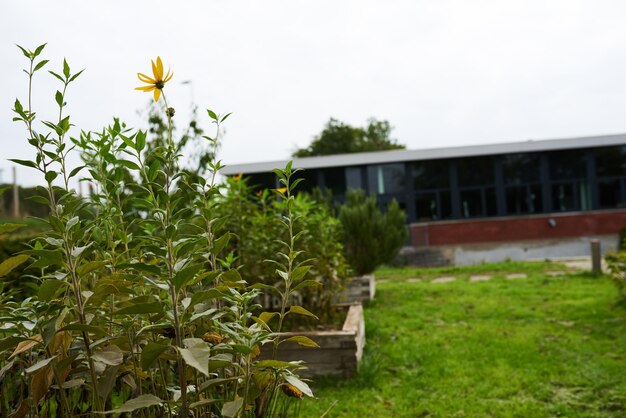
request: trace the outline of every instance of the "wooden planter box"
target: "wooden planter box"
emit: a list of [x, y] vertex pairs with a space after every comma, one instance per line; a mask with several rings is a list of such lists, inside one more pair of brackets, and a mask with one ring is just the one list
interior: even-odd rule
[[365, 275], [353, 277], [349, 279], [345, 290], [340, 294], [338, 302], [343, 303], [352, 303], [357, 302], [364, 303], [374, 299], [375, 293], [375, 278], [373, 273]]
[[[304, 377], [325, 376], [335, 376], [350, 377], [357, 373], [359, 363], [362, 357], [365, 343], [365, 334], [363, 308], [361, 304], [353, 304], [348, 306], [346, 318], [341, 330], [331, 331], [311, 331], [282, 333], [286, 337], [302, 335], [310, 338], [318, 344], [319, 348], [304, 347], [290, 341], [280, 344], [276, 358], [283, 361], [292, 361], [303, 360], [308, 368], [299, 372]], [[261, 358], [272, 358], [273, 344], [267, 344], [262, 347]]]

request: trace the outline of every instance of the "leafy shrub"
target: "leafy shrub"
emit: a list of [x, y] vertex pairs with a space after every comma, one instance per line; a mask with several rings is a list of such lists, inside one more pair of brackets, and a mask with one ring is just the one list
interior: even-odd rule
[[396, 255], [408, 237], [408, 231], [406, 225], [406, 216], [395, 199], [389, 204], [385, 213], [381, 212], [374, 196], [367, 196], [363, 190], [357, 189], [347, 190], [346, 203], [339, 207], [339, 218], [343, 227], [346, 258], [349, 264], [358, 275], [371, 273], [379, 266], [392, 260]]
[[[281, 288], [282, 284], [276, 277], [274, 264], [280, 251], [280, 243], [275, 239], [280, 236], [283, 241], [288, 239], [283, 225], [287, 202], [283, 195], [263, 190], [253, 193], [253, 188], [248, 183], [248, 179], [237, 176], [226, 180], [219, 209], [222, 217], [226, 220], [227, 230], [234, 232], [228, 248], [232, 253], [234, 262], [243, 278], [249, 282]], [[341, 240], [341, 226], [338, 220], [332, 216], [326, 206], [317, 204], [308, 195], [301, 193], [293, 198], [292, 208], [295, 221], [293, 231], [299, 238], [295, 248], [299, 251], [305, 251], [315, 257], [310, 260], [309, 276], [319, 285], [301, 288], [294, 295], [297, 299], [297, 303], [317, 313], [323, 321], [329, 320], [334, 312], [334, 300], [337, 293], [343, 286], [346, 275], [346, 267]], [[267, 297], [263, 304], [269, 309], [277, 306]]]
[[[205, 171], [191, 175], [179, 168], [180, 148], [174, 142], [172, 132], [173, 110], [168, 106], [162, 90], [172, 73], [164, 73], [160, 57], [152, 65], [154, 78], [138, 75], [147, 85], [139, 88], [153, 93], [168, 121], [164, 142], [149, 144], [147, 132], [127, 128], [117, 120], [100, 132], [83, 132], [71, 141], [79, 149], [85, 165], [71, 170], [65, 163], [71, 148], [67, 141], [72, 124], [65, 112], [68, 88], [81, 73], [73, 73], [65, 60], [60, 72], [49, 72], [62, 83], [54, 98], [59, 108], [58, 120], [38, 122], [33, 109], [15, 100], [15, 120], [24, 123], [36, 158], [12, 161], [38, 171], [46, 181], [45, 195], [39, 198], [48, 205], [47, 231], [34, 238], [28, 248], [0, 263], [0, 278], [23, 266], [40, 271], [34, 296], [16, 301], [0, 295], [0, 317], [4, 318], [0, 333], [0, 416], [74, 416], [133, 413], [145, 417], [203, 416], [242, 417], [286, 416], [290, 399], [313, 395], [307, 384], [297, 377], [301, 363], [258, 359], [261, 345], [270, 343], [275, 352], [286, 339], [281, 333], [285, 320], [294, 315], [316, 316], [303, 307], [289, 304], [297, 290], [318, 284], [306, 278], [313, 266], [299, 249], [306, 234], [298, 232], [298, 200], [294, 197], [291, 164], [276, 172], [283, 187], [274, 191], [280, 222], [266, 237], [276, 242], [279, 257], [273, 267], [281, 287], [262, 286], [280, 299], [280, 310], [264, 313], [257, 304], [262, 290], [244, 280], [227, 245], [235, 233], [228, 230], [228, 217], [218, 217], [223, 200], [216, 176], [222, 165], [215, 158], [221, 125], [229, 116], [206, 111], [216, 128], [213, 137], [204, 136], [212, 150]], [[89, 172], [96, 191], [86, 201], [70, 187], [70, 181], [83, 169]], [[34, 75], [49, 62], [39, 58], [45, 44], [32, 51], [19, 47], [28, 59], [29, 96]], [[288, 339], [309, 347], [317, 344], [302, 335]]]

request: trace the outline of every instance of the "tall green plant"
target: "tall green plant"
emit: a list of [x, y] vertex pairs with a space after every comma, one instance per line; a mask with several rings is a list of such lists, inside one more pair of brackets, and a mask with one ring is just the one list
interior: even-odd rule
[[384, 263], [391, 261], [396, 255], [408, 237], [408, 231], [406, 225], [406, 216], [395, 199], [388, 206], [384, 213], [379, 209], [375, 196], [367, 196], [363, 190], [353, 189], [346, 192], [346, 203], [340, 206], [339, 213], [339, 218], [343, 227], [346, 258], [349, 264], [358, 275], [368, 274]]
[[[283, 416], [287, 397], [313, 396], [309, 387], [296, 376], [301, 363], [257, 359], [262, 344], [281, 345], [281, 323], [288, 314], [314, 315], [300, 307], [288, 306], [289, 297], [296, 288], [310, 285], [302, 279], [309, 267], [297, 259], [303, 255], [293, 248], [299, 237], [294, 232], [289, 190], [284, 224], [289, 240], [283, 241], [285, 261], [275, 271], [284, 282], [283, 288], [262, 287], [283, 297], [278, 327], [269, 323], [274, 314], [258, 311], [259, 286], [249, 286], [233, 263], [233, 256], [225, 250], [232, 234], [226, 227], [226, 218], [219, 216], [220, 186], [215, 182], [222, 163], [212, 157], [204, 177], [190, 176], [179, 169], [180, 148], [174, 143], [171, 120], [173, 113], [162, 90], [172, 73], [165, 74], [160, 58], [152, 63], [153, 77], [140, 74], [140, 79], [148, 84], [139, 89], [152, 92], [168, 121], [166, 141], [149, 146], [147, 132], [129, 129], [117, 120], [99, 133], [83, 132], [71, 141], [79, 149], [85, 165], [69, 171], [65, 159], [72, 148], [66, 140], [72, 125], [65, 112], [67, 87], [78, 77], [64, 60], [62, 73], [50, 73], [63, 83], [55, 98], [59, 108], [58, 120], [41, 122], [47, 133], [37, 132], [30, 102], [33, 75], [48, 62], [37, 60], [45, 44], [32, 51], [21, 48], [29, 61], [29, 106], [15, 100], [15, 120], [24, 122], [36, 159], [12, 161], [39, 170], [47, 184], [47, 197], [40, 199], [50, 207], [49, 231], [33, 241], [29, 249], [0, 263], [0, 278], [24, 263], [42, 272], [37, 293], [32, 299], [2, 301], [0, 312], [4, 325], [0, 330], [1, 396], [0, 415], [16, 417], [54, 415], [63, 417], [131, 413], [144, 417], [166, 416], [229, 417]], [[82, 199], [69, 184], [84, 168], [96, 188], [89, 200]], [[220, 125], [229, 117], [207, 110], [208, 117], [216, 126], [214, 137], [205, 136], [215, 156], [220, 136]], [[290, 190], [291, 165], [280, 172]], [[315, 344], [302, 336], [294, 340], [305, 345]], [[20, 226], [2, 225], [0, 233]]]

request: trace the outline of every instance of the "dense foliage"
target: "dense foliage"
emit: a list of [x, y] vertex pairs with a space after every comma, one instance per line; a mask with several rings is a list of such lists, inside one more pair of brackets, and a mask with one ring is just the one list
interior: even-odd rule
[[[234, 234], [227, 247], [235, 257], [233, 264], [246, 281], [281, 288], [283, 282], [276, 277], [274, 264], [267, 261], [275, 259], [275, 254], [280, 251], [280, 244], [275, 238], [287, 239], [286, 232], [282, 225], [282, 218], [287, 202], [281, 194], [273, 194], [266, 190], [254, 194], [255, 186], [248, 184], [249, 179], [238, 176], [226, 179], [225, 189], [218, 207], [219, 212], [227, 221], [227, 229]], [[335, 295], [341, 290], [347, 273], [347, 266], [344, 260], [340, 221], [332, 216], [327, 206], [318, 204], [306, 194], [300, 193], [293, 199], [294, 229], [299, 238], [295, 248], [299, 251], [305, 251], [313, 257], [309, 263], [311, 267], [309, 276], [320, 285], [300, 288], [294, 294], [294, 302], [316, 312], [322, 319], [327, 320], [334, 314]], [[270, 307], [278, 305], [269, 298], [263, 305]]]
[[353, 127], [337, 120], [331, 118], [322, 131], [312, 142], [308, 147], [299, 149], [293, 153], [293, 157], [306, 157], [349, 153], [401, 149], [405, 149], [404, 145], [398, 144], [396, 140], [391, 137], [392, 128], [388, 121], [379, 121], [373, 118], [369, 120], [367, 127]]
[[[276, 172], [283, 188], [263, 193], [276, 195], [271, 207], [277, 221], [264, 237], [272, 247], [273, 285], [251, 282], [230, 241], [245, 245], [250, 236], [232, 226], [235, 213], [218, 208], [229, 200], [215, 180], [222, 165], [215, 158], [222, 124], [229, 116], [206, 111], [215, 128], [214, 136], [203, 136], [210, 150], [202, 173], [181, 169], [181, 145], [173, 140], [172, 112], [162, 91], [172, 73], [164, 74], [161, 58], [152, 63], [154, 79], [140, 73], [141, 90], [153, 92], [167, 122], [167, 130], [156, 134], [163, 140], [151, 142], [147, 132], [129, 129], [117, 120], [100, 132], [81, 131], [79, 136], [70, 138], [70, 116], [65, 114], [68, 87], [79, 77], [64, 60], [61, 72], [49, 72], [62, 83], [54, 98], [59, 108], [58, 120], [39, 122], [31, 105], [33, 76], [49, 62], [39, 58], [45, 44], [32, 51], [19, 47], [28, 60], [28, 102], [14, 101], [15, 120], [24, 124], [36, 158], [12, 161], [38, 171], [48, 184], [41, 200], [48, 205], [47, 230], [29, 242], [26, 250], [0, 263], [0, 279], [19, 268], [37, 272], [35, 294], [29, 299], [3, 297], [0, 303], [0, 416], [55, 416], [60, 417], [130, 413], [144, 417], [236, 417], [288, 416], [293, 413], [291, 400], [312, 394], [306, 383], [297, 377], [301, 363], [275, 360], [278, 346], [287, 339], [311, 348], [317, 345], [305, 336], [284, 337], [280, 332], [290, 316], [316, 317], [308, 309], [291, 303], [296, 292], [320, 284], [308, 276], [320, 274], [320, 267], [306, 259], [307, 224], [302, 224], [303, 203], [294, 197], [291, 164]], [[70, 185], [81, 172], [88, 172], [95, 189], [88, 199], [81, 198]], [[66, 157], [73, 148], [78, 148], [85, 164], [72, 170], [66, 166]], [[267, 291], [279, 301], [277, 310], [263, 311], [258, 303]], [[15, 231], [20, 225], [2, 224], [0, 234]], [[273, 348], [265, 357], [259, 356], [263, 344]]]
[[341, 205], [339, 209], [339, 218], [343, 228], [346, 257], [349, 264], [357, 274], [362, 275], [371, 273], [379, 266], [394, 259], [408, 237], [408, 231], [406, 225], [406, 216], [395, 199], [388, 205], [384, 214], [378, 206], [375, 196], [367, 196], [363, 190], [353, 189], [347, 191], [345, 204]]

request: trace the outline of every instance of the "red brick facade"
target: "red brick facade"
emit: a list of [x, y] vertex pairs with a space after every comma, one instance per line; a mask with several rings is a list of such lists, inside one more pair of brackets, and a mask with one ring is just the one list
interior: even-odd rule
[[415, 223], [410, 225], [411, 241], [413, 246], [428, 246], [496, 242], [575, 237], [615, 234], [626, 226], [626, 210], [620, 210], [583, 212], [498, 218], [446, 221], [427, 223]]

